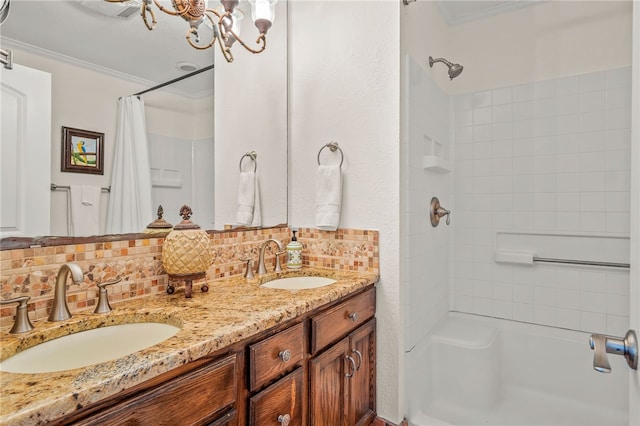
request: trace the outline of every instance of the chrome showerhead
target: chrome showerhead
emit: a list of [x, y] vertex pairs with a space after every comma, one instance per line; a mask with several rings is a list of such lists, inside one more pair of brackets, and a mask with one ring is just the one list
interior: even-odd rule
[[433, 68], [433, 64], [437, 62], [441, 62], [445, 64], [448, 68], [448, 73], [451, 80], [460, 75], [463, 70], [463, 66], [459, 64], [454, 64], [443, 58], [434, 59], [429, 55], [429, 66]]

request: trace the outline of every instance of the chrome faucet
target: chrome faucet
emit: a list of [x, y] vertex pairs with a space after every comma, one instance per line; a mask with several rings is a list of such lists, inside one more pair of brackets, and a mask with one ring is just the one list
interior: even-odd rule
[[276, 263], [274, 271], [277, 272], [281, 271], [280, 256], [284, 251], [282, 243], [276, 239], [268, 239], [262, 244], [260, 249], [258, 271], [256, 272], [260, 275], [267, 273], [265, 265], [264, 254], [265, 256], [265, 250], [267, 246], [270, 242], [274, 242], [277, 246], [278, 250], [276, 253]]
[[73, 280], [79, 284], [83, 282], [83, 273], [81, 268], [75, 263], [64, 263], [59, 270], [56, 279], [55, 290], [53, 304], [48, 320], [52, 322], [61, 321], [71, 318], [71, 314], [68, 307], [66, 299], [66, 284], [69, 274], [71, 274]]

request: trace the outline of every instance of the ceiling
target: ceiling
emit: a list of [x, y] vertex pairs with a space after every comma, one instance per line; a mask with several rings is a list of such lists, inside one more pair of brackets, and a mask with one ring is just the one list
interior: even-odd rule
[[[154, 31], [149, 31], [144, 24], [139, 12], [135, 9], [129, 18], [111, 17], [82, 4], [103, 9], [107, 13], [122, 10], [123, 5], [97, 0], [11, 0], [8, 18], [0, 27], [2, 46], [8, 48], [15, 47], [28, 50], [35, 49], [41, 53], [53, 55], [59, 59], [76, 63], [137, 82], [150, 87], [189, 73], [178, 68], [177, 64], [181, 62], [192, 63], [199, 69], [213, 64], [215, 46], [205, 50], [194, 49], [186, 42], [185, 35], [189, 27], [188, 23], [180, 17], [167, 15], [153, 6], [158, 23]], [[184, 95], [196, 98], [213, 93], [213, 71], [206, 72], [172, 85], [170, 90], [180, 92]], [[210, 29], [201, 25], [202, 40]], [[162, 4], [170, 9], [170, 3], [163, 0]], [[14, 57], [14, 61], [20, 62], [19, 57]]]
[[437, 0], [438, 6], [449, 25], [456, 25], [483, 18], [538, 3], [545, 0], [450, 0]]

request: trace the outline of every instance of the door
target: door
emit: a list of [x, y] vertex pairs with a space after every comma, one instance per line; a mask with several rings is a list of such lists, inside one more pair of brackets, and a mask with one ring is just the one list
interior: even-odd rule
[[0, 66], [0, 119], [2, 124], [0, 132], [0, 156], [2, 163], [0, 175], [0, 237], [50, 235], [50, 209], [51, 105], [51, 74], [23, 66], [13, 64], [12, 70]]
[[376, 378], [375, 370], [376, 342], [376, 322], [374, 318], [351, 334], [350, 339], [351, 346], [350, 352], [350, 356], [356, 360], [356, 370], [350, 382], [350, 401], [351, 405], [350, 414], [353, 418], [349, 420], [349, 424], [360, 425], [369, 424], [373, 421], [375, 416]]
[[[630, 328], [635, 330], [638, 335], [640, 331], [640, 117], [640, 1], [634, 0], [633, 5], [632, 88], [632, 111], [631, 182], [631, 230], [630, 237], [631, 241], [630, 272]], [[640, 370], [630, 370], [629, 399], [629, 425], [640, 425]]]
[[347, 369], [345, 358], [349, 351], [349, 337], [345, 338], [311, 360], [309, 364], [310, 385], [309, 400], [310, 426], [334, 426], [347, 425], [348, 396]]

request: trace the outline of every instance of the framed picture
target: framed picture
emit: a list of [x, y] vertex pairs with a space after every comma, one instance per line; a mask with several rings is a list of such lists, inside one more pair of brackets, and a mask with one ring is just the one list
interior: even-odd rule
[[62, 172], [70, 172], [96, 174], [102, 175], [104, 171], [104, 133], [78, 129], [62, 126]]

